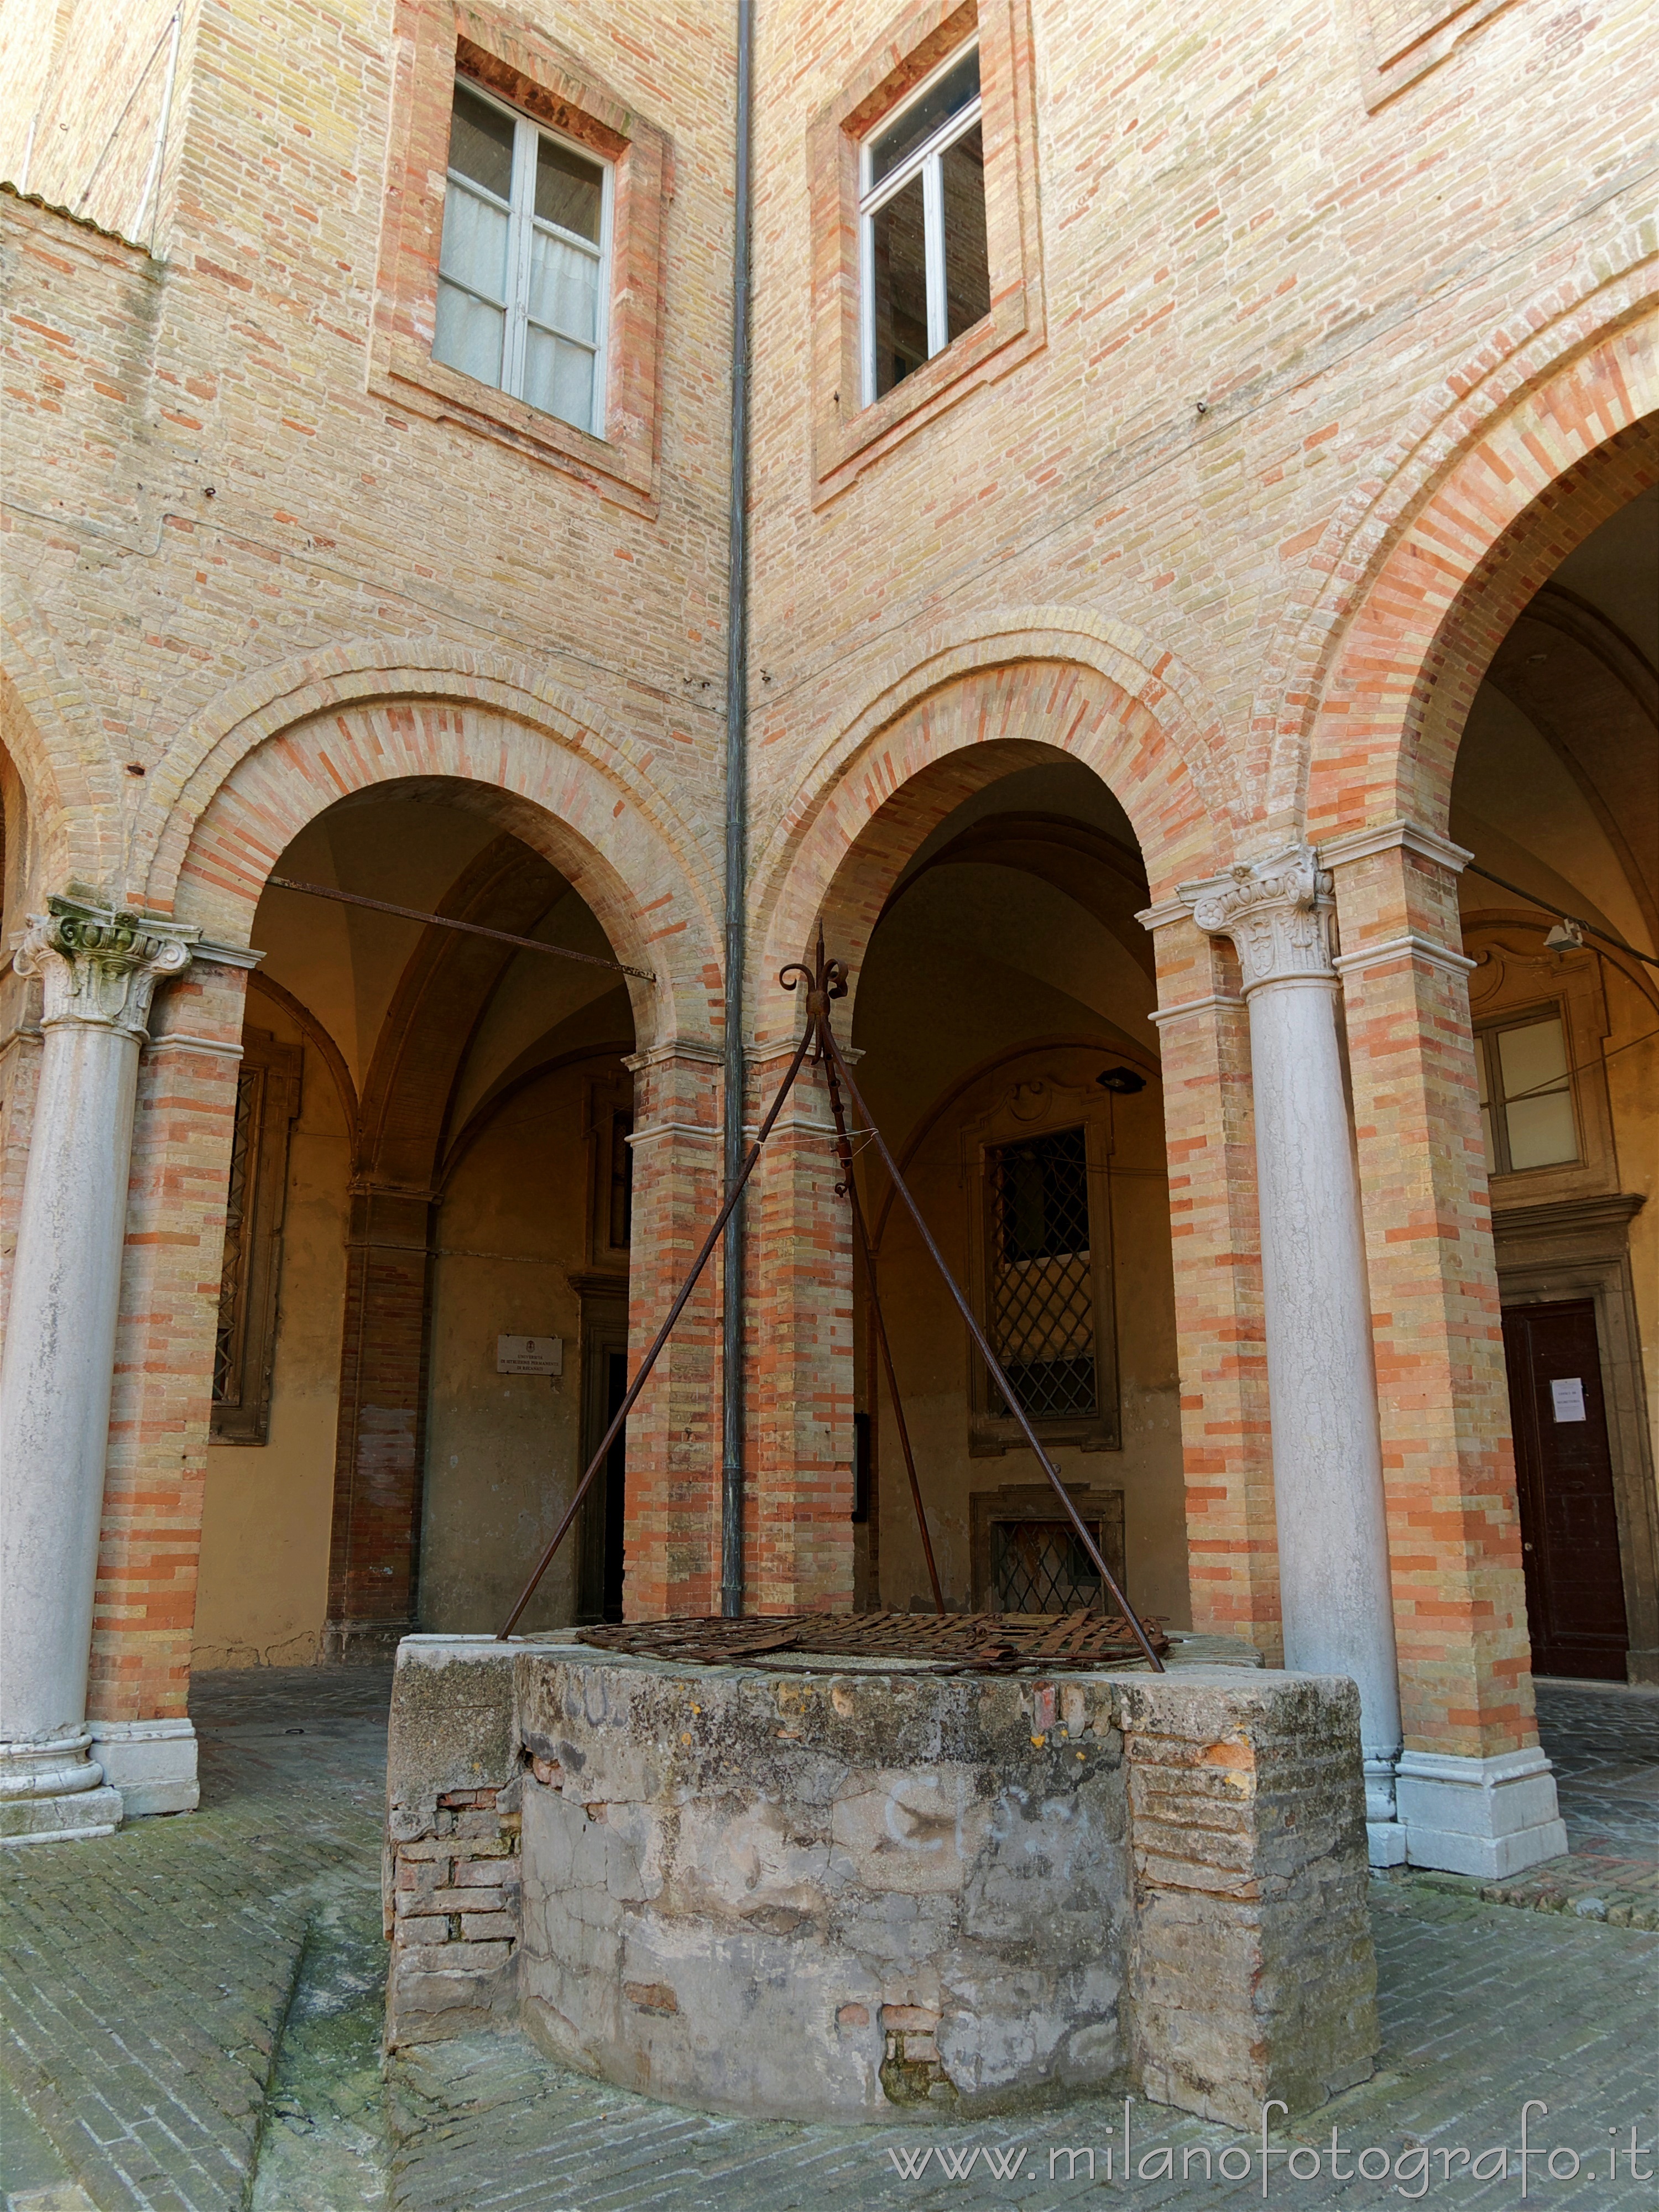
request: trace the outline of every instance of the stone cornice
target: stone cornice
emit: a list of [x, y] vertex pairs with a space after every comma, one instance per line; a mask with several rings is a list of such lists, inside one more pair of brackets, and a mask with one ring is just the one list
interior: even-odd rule
[[1345, 978], [1364, 969], [1407, 957], [1454, 975], [1467, 975], [1478, 964], [1473, 957], [1413, 933], [1375, 944], [1363, 944], [1351, 951], [1339, 954], [1333, 963], [1337, 972]]
[[1435, 861], [1454, 873], [1461, 873], [1473, 859], [1473, 853], [1422, 825], [1403, 819], [1343, 833], [1322, 841], [1317, 848], [1318, 862], [1326, 868], [1334, 868], [1393, 849], [1402, 848], [1418, 857]]
[[1297, 844], [1255, 863], [1241, 863], [1222, 876], [1180, 886], [1180, 895], [1200, 930], [1230, 938], [1239, 954], [1244, 994], [1276, 981], [1335, 981], [1331, 956], [1332, 880], [1310, 845]]
[[201, 934], [199, 928], [123, 909], [105, 908], [74, 897], [50, 896], [46, 915], [30, 915], [28, 928], [13, 945], [13, 967], [19, 975], [40, 979], [44, 1002], [41, 1029], [72, 1024], [102, 1028], [141, 1039], [146, 1036], [150, 1002], [157, 982], [184, 973]]

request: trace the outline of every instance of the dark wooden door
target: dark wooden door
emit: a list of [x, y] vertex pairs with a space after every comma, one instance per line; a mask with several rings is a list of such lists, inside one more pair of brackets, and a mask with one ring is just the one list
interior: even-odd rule
[[1615, 1502], [1594, 1304], [1589, 1300], [1515, 1307], [1504, 1312], [1503, 1323], [1513, 1423], [1534, 1671], [1546, 1674], [1625, 1680], [1627, 1637]]

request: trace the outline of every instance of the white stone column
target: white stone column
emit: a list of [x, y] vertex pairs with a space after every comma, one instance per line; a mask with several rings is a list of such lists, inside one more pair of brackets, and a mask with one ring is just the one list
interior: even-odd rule
[[40, 1841], [107, 1833], [121, 1820], [122, 1800], [91, 1754], [86, 1702], [138, 1059], [155, 984], [187, 967], [198, 930], [55, 896], [15, 945], [14, 967], [43, 984], [42, 1054], [0, 1371], [0, 1842]]
[[1358, 1179], [1336, 1021], [1337, 975], [1333, 965], [1331, 879], [1305, 846], [1180, 890], [1200, 928], [1231, 939], [1238, 954], [1249, 1012], [1274, 1487], [1285, 1664], [1291, 1670], [1349, 1675], [1359, 1687], [1372, 1863], [1400, 1863], [1406, 1853], [1395, 1820], [1394, 1777], [1402, 1741], [1369, 1297]]

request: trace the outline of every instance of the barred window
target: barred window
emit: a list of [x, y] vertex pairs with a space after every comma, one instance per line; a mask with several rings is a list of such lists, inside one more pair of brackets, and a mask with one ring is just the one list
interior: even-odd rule
[[277, 1311], [282, 1234], [290, 1127], [300, 1108], [302, 1050], [282, 1044], [265, 1032], [246, 1031], [238, 1081], [212, 1382], [211, 1437], [215, 1442], [262, 1444], [267, 1441]]
[[[1079, 1126], [989, 1148], [986, 1156], [988, 1203], [987, 1316], [991, 1342], [1024, 1412], [1033, 1420], [1093, 1415], [1099, 1410], [1094, 1285], [1085, 1129]], [[1010, 1411], [994, 1388], [991, 1410], [1006, 1417]]]

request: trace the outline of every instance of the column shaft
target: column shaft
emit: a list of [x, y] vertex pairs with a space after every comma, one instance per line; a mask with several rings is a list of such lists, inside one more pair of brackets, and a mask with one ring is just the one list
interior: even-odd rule
[[20, 1216], [0, 1390], [0, 1831], [18, 1837], [102, 1832], [121, 1818], [120, 1801], [87, 1753], [86, 1698], [140, 1040], [155, 980], [185, 968], [196, 933], [54, 897], [14, 955], [21, 972], [40, 975], [45, 996], [40, 1072]]
[[1349, 1675], [1358, 1685], [1373, 1860], [1387, 1863], [1404, 1856], [1403, 1839], [1393, 1823], [1393, 1771], [1401, 1744], [1398, 1684], [1366, 1275], [1358, 1187], [1336, 1022], [1336, 981], [1329, 950], [1330, 887], [1308, 848], [1297, 848], [1210, 883], [1182, 887], [1200, 927], [1231, 937], [1239, 954], [1249, 1020], [1275, 1503], [1285, 1662], [1293, 1669]]

